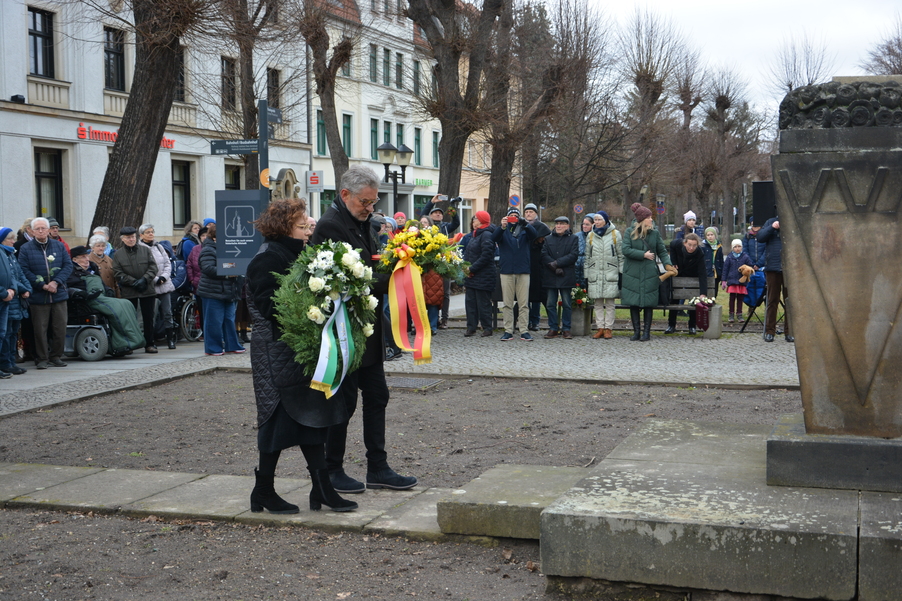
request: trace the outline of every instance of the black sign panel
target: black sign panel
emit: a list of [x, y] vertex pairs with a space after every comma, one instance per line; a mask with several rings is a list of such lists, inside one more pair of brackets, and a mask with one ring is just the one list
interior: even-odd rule
[[262, 236], [254, 227], [254, 223], [266, 206], [258, 190], [216, 190], [215, 199], [217, 242], [217, 274], [222, 276], [246, 274], [247, 267], [263, 242]]
[[227, 155], [256, 154], [260, 152], [260, 141], [256, 139], [248, 140], [217, 140], [211, 141], [211, 155]]
[[282, 112], [280, 108], [267, 107], [267, 119], [269, 123], [282, 124]]

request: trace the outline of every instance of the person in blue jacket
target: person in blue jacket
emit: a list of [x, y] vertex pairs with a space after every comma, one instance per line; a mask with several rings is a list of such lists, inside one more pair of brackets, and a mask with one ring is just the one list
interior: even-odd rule
[[766, 311], [764, 341], [773, 342], [776, 332], [777, 315], [781, 293], [784, 300], [785, 327], [784, 332], [786, 342], [794, 342], [794, 338], [791, 332], [791, 325], [787, 302], [789, 294], [784, 281], [782, 267], [782, 244], [779, 217], [774, 217], [766, 222], [757, 233], [756, 237], [757, 241], [766, 244], [765, 253], [764, 268], [766, 283]]
[[16, 348], [19, 326], [23, 317], [27, 312], [21, 305], [20, 299], [27, 299], [32, 289], [16, 260], [14, 245], [16, 241], [16, 232], [10, 228], [0, 228], [0, 379], [5, 379], [15, 375], [24, 374], [26, 370], [16, 365]]
[[[501, 219], [501, 225], [492, 233], [492, 239], [499, 246], [499, 264], [501, 276], [502, 296], [504, 305], [503, 312], [504, 333], [501, 337], [502, 342], [513, 340], [515, 331], [519, 331], [518, 320], [528, 318], [528, 309], [531, 263], [531, 241], [536, 238], [536, 231], [532, 225], [520, 218], [520, 211], [516, 208], [511, 208], [505, 217]], [[531, 341], [532, 337], [525, 327], [519, 336], [522, 340]], [[513, 308], [516, 303], [520, 307], [515, 320]]]

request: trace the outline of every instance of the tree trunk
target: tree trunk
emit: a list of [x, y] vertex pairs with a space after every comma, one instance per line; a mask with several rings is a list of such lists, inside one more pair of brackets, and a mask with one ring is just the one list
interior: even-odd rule
[[[242, 133], [245, 139], [255, 139], [259, 138], [258, 129], [258, 118], [255, 97], [254, 58], [253, 54], [257, 36], [248, 14], [247, 0], [239, 0], [235, 14], [237, 38], [239, 50], [239, 82], [242, 119]], [[250, 190], [256, 190], [260, 188], [260, 175], [259, 156], [255, 154], [243, 155], [245, 166], [245, 189]]]
[[[493, 218], [493, 222], [497, 223], [506, 213], [510, 192], [510, 188], [516, 155], [516, 147], [509, 145], [500, 146], [493, 146], [492, 159], [492, 169], [490, 175], [490, 181], [488, 209]], [[521, 203], [520, 210], [522, 211], [523, 203]]]
[[114, 232], [126, 225], [136, 226], [142, 222], [159, 149], [166, 127], [177, 83], [179, 46], [178, 30], [184, 31], [193, 16], [186, 16], [154, 0], [134, 0], [132, 4], [136, 31], [136, 57], [133, 84], [119, 130], [118, 138], [113, 148], [100, 192], [90, 230], [100, 225], [108, 226]]

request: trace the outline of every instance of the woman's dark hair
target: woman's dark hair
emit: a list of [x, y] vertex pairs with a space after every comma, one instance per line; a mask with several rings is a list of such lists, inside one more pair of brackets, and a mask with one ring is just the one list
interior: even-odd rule
[[306, 204], [304, 199], [292, 198], [294, 199], [281, 199], [271, 202], [266, 209], [254, 223], [256, 228], [265, 238], [277, 238], [283, 236], [291, 236], [296, 221], [302, 216], [306, 216]]
[[215, 242], [216, 238], [216, 225], [215, 223], [211, 223], [206, 226], [208, 238], [212, 238]]
[[690, 240], [694, 240], [699, 244], [701, 244], [701, 239], [697, 234], [693, 233], [687, 233], [689, 234], [685, 234], [684, 239], [683, 237], [684, 242]]

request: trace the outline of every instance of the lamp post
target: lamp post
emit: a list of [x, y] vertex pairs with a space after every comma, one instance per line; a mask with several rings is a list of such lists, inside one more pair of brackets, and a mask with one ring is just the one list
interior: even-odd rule
[[[414, 151], [402, 143], [399, 149], [390, 143], [386, 142], [377, 148], [377, 153], [380, 161], [385, 167], [385, 173], [384, 182], [388, 183], [390, 180], [393, 184], [393, 199], [394, 209], [397, 210], [398, 196], [398, 178], [400, 174], [401, 183], [406, 183], [405, 178], [406, 168], [409, 164]], [[401, 171], [390, 171], [390, 165], [396, 161], [400, 167]]]

